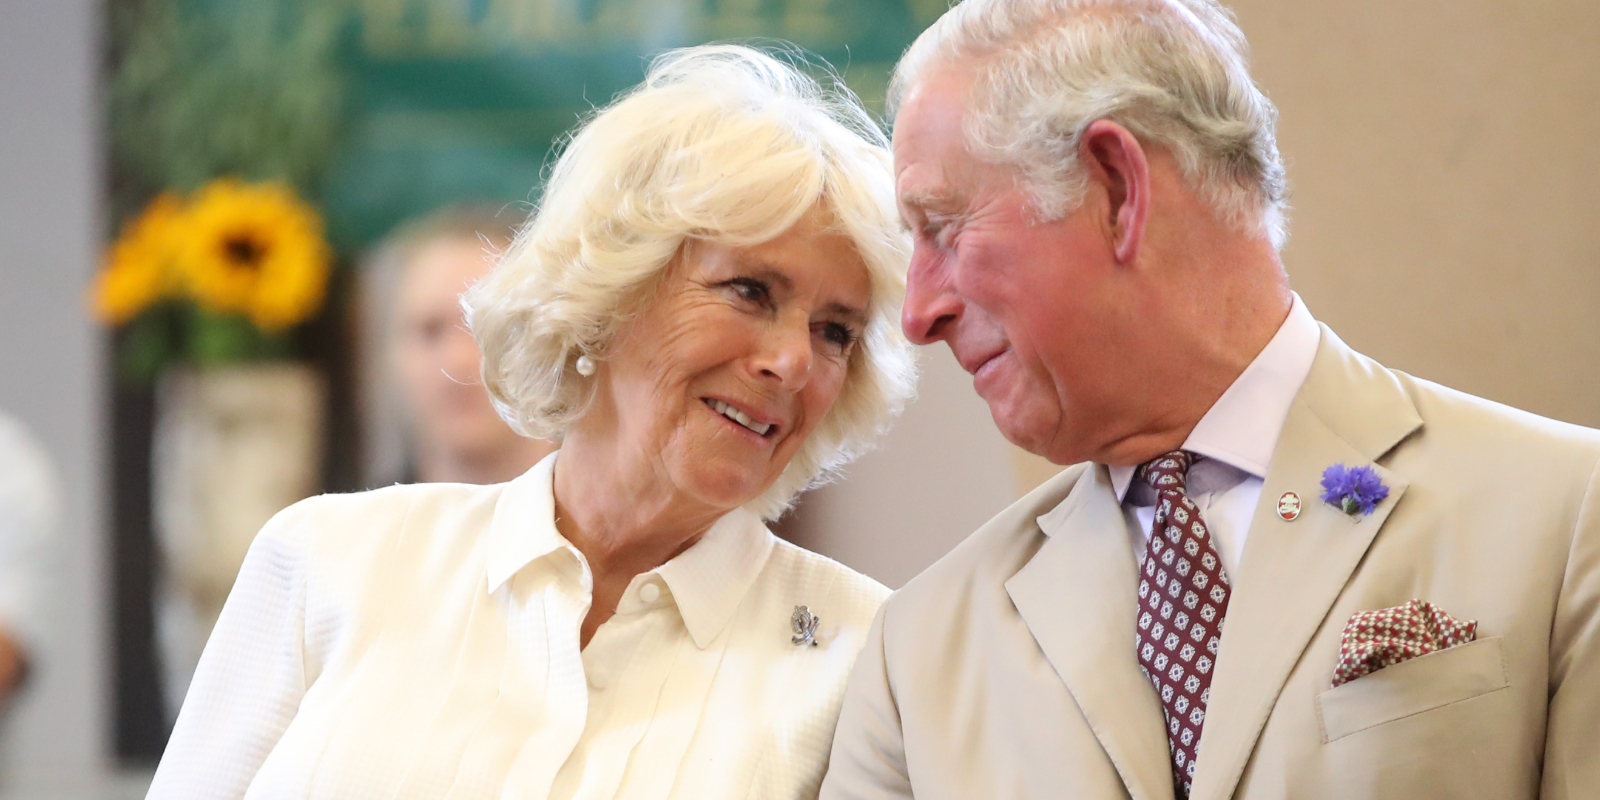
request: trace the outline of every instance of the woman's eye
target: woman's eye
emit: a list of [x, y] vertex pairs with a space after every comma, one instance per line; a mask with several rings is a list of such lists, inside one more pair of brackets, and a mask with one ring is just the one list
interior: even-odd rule
[[743, 301], [764, 305], [768, 303], [771, 297], [770, 288], [762, 281], [751, 278], [736, 278], [727, 283], [739, 296]]
[[822, 335], [824, 339], [839, 350], [844, 351], [849, 349], [857, 339], [857, 335], [849, 326], [835, 322], [822, 324]]

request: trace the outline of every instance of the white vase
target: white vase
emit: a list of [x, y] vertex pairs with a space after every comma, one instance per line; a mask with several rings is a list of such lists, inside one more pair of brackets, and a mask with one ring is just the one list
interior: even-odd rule
[[318, 491], [320, 480], [325, 389], [320, 376], [307, 365], [283, 362], [167, 371], [158, 387], [152, 475], [155, 538], [161, 564], [157, 582], [156, 629], [169, 722], [177, 713], [203, 649], [254, 536], [275, 512]]

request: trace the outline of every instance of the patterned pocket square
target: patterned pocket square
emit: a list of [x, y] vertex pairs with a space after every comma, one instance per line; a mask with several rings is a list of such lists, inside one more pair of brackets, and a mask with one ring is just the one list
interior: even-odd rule
[[1339, 661], [1333, 675], [1332, 686], [1336, 687], [1381, 669], [1430, 653], [1474, 641], [1478, 622], [1457, 620], [1429, 603], [1413, 599], [1401, 606], [1353, 614], [1343, 631]]

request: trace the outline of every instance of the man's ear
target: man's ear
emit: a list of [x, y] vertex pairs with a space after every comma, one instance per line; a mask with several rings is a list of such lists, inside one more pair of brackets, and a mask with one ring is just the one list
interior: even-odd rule
[[1092, 183], [1097, 184], [1104, 190], [1108, 199], [1108, 218], [1104, 220], [1118, 264], [1130, 265], [1137, 256], [1145, 233], [1151, 196], [1150, 172], [1144, 149], [1134, 135], [1118, 123], [1107, 120], [1097, 120], [1086, 128], [1080, 140], [1080, 161], [1087, 170]]

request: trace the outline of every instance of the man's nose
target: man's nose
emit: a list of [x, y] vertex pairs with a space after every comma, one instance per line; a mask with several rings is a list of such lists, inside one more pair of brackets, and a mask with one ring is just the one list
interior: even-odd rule
[[902, 328], [908, 339], [916, 344], [925, 345], [947, 338], [951, 327], [959, 320], [964, 308], [963, 302], [950, 283], [950, 271], [924, 246], [919, 243], [914, 251], [907, 278], [907, 289], [902, 312]]

